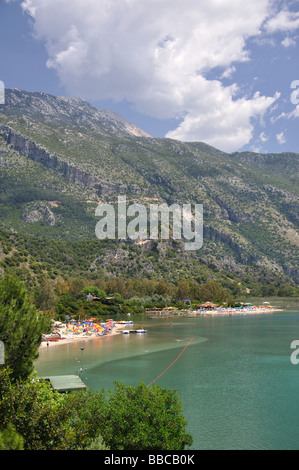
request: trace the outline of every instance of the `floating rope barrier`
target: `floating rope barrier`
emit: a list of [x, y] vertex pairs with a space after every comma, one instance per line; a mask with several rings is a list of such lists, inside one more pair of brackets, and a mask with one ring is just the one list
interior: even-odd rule
[[194, 339], [195, 338], [191, 338], [187, 344], [183, 349], [181, 352], [171, 364], [158, 376], [150, 383], [149, 382], [148, 387], [154, 383], [156, 381], [177, 361], [184, 352], [186, 349]]

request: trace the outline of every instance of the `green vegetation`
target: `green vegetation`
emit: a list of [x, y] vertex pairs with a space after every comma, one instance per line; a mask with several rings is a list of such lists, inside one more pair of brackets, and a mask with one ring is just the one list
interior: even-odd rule
[[[200, 142], [192, 143], [132, 136], [121, 124], [82, 101], [78, 102], [42, 94], [7, 90], [6, 105], [0, 116], [0, 227], [9, 235], [22, 234], [30, 260], [22, 260], [19, 274], [24, 280], [33, 273], [35, 279], [47, 274], [53, 279], [58, 275], [85, 276], [91, 279], [105, 276], [135, 279], [139, 277], [161, 279], [178, 283], [182, 278], [193, 279], [200, 283], [214, 280], [222, 284], [230, 278], [241, 284], [241, 295], [245, 294], [246, 288], [254, 290], [253, 295], [262, 295], [260, 286], [273, 284], [277, 290], [282, 283], [293, 289], [298, 282], [298, 154], [292, 153], [262, 155], [249, 152], [227, 154]], [[111, 242], [100, 243], [95, 238], [94, 230], [96, 222], [94, 211], [99, 201], [115, 203], [120, 194], [125, 194], [128, 201], [145, 204], [200, 203], [204, 204], [204, 245], [198, 252], [185, 253], [182, 244], [173, 241], [143, 244]], [[2, 260], [7, 266], [15, 268], [18, 264], [18, 253]]]
[[[186, 431], [187, 422], [182, 414], [182, 402], [174, 391], [155, 386], [150, 388], [141, 382], [137, 387], [125, 386], [116, 382], [114, 391], [104, 392], [94, 392], [90, 390], [61, 394], [52, 390], [50, 383], [38, 377], [33, 371], [33, 362], [37, 356], [37, 349], [41, 341], [41, 334], [47, 331], [48, 323], [47, 318], [37, 313], [31, 302], [24, 286], [15, 278], [5, 278], [0, 284], [0, 306], [1, 310], [0, 337], [5, 346], [5, 364], [0, 367], [0, 450], [80, 450], [84, 449], [146, 450], [182, 450], [192, 444], [192, 437]], [[100, 289], [93, 289], [96, 293], [101, 294]]]
[[[50, 313], [55, 320], [64, 321], [69, 317], [76, 319], [87, 319], [91, 317], [105, 318], [117, 315], [136, 314], [144, 314], [145, 309], [156, 308], [160, 309], [171, 306], [178, 309], [188, 308], [190, 304], [183, 301], [187, 298], [191, 300], [191, 304], [193, 308], [206, 301], [210, 301], [231, 306], [235, 306], [236, 298], [240, 296], [241, 289], [237, 282], [230, 280], [222, 283], [214, 281], [199, 283], [193, 280], [183, 279], [176, 283], [144, 278], [135, 280], [118, 278], [114, 279], [106, 279], [100, 278], [92, 280], [81, 278], [66, 278], [58, 277], [54, 280], [43, 280], [40, 285], [32, 289], [32, 295], [35, 306], [38, 310]], [[256, 286], [251, 292], [265, 296], [298, 297], [298, 288], [285, 284], [279, 284], [276, 288], [274, 284]], [[89, 293], [97, 297], [97, 301], [88, 301], [87, 297]]]
[[14, 426], [10, 423], [7, 428], [5, 430], [1, 431], [0, 432], [0, 450], [24, 450], [24, 441], [23, 437], [18, 434], [15, 430]]
[[[61, 294], [71, 295], [70, 301], [78, 301], [76, 297], [84, 287], [95, 286], [103, 290], [109, 295], [119, 293], [126, 301], [135, 298], [142, 305], [162, 301], [166, 303], [178, 301], [186, 297], [191, 297], [193, 301], [206, 299], [199, 292], [200, 286], [213, 281], [218, 283], [226, 291], [224, 296], [213, 295], [209, 300], [218, 301], [239, 297], [268, 295], [291, 296], [298, 296], [298, 286], [281, 272], [274, 272], [254, 263], [250, 266], [243, 266], [237, 274], [225, 269], [219, 270], [211, 260], [210, 264], [181, 252], [181, 257], [176, 256], [179, 248], [177, 242], [153, 242], [152, 248], [146, 250], [135, 244], [126, 244], [111, 240], [91, 240], [78, 242], [51, 240], [0, 231], [0, 271], [15, 275], [25, 283], [30, 292], [34, 292], [36, 304], [41, 310], [48, 310], [53, 307]], [[68, 303], [68, 296], [61, 298], [63, 304]], [[158, 298], [151, 299], [152, 296], [161, 296], [165, 299]], [[63, 290], [63, 282], [69, 286]]]
[[108, 418], [103, 424], [102, 431], [105, 440], [111, 449], [126, 450], [183, 450], [191, 445], [193, 440], [190, 434], [186, 433], [186, 427], [187, 423], [182, 414], [182, 403], [175, 391], [155, 386], [148, 388], [144, 383], [140, 383], [137, 387], [123, 386], [120, 382], [116, 383], [114, 392], [110, 392], [107, 402], [109, 420]]
[[25, 379], [33, 372], [33, 362], [38, 356], [38, 348], [40, 344], [42, 336], [51, 326], [50, 318], [36, 311], [30, 300], [26, 290], [20, 281], [16, 278], [5, 277], [0, 283], [0, 337], [5, 346], [5, 362], [13, 371], [12, 376], [15, 380], [20, 379]]
[[[85, 319], [92, 317], [103, 318], [117, 315], [136, 314], [143, 314], [145, 309], [156, 308], [163, 308], [172, 306], [178, 309], [188, 308], [183, 299], [190, 299], [194, 308], [201, 303], [208, 301], [234, 306], [236, 298], [249, 296], [249, 292], [245, 296], [242, 284], [231, 278], [224, 279], [220, 282], [213, 280], [205, 282], [198, 282], [193, 279], [182, 278], [176, 283], [171, 281], [143, 278], [136, 279], [122, 278], [108, 278], [104, 276], [100, 278], [90, 279], [82, 277], [66, 277], [58, 276], [53, 279], [43, 276], [40, 281], [29, 288], [30, 296], [36, 310], [40, 312], [45, 312], [56, 320], [65, 321], [67, 317]], [[24, 314], [24, 306], [29, 301], [20, 282], [14, 279], [14, 291], [7, 281], [0, 283], [0, 303], [6, 304], [3, 310], [2, 322], [6, 327], [6, 335], [14, 339], [13, 327], [16, 317]], [[270, 284], [258, 284], [249, 278], [245, 286], [251, 285], [250, 296], [259, 295], [267, 296], [298, 297], [298, 287], [285, 283], [276, 283], [274, 278]], [[22, 293], [22, 306], [19, 301], [20, 308], [12, 310], [15, 303], [15, 291]], [[96, 301], [89, 302], [86, 297], [90, 293], [97, 297]], [[40, 316], [41, 327], [46, 329], [42, 322], [48, 321], [44, 315]], [[27, 315], [31, 312], [29, 308]]]
[[192, 445], [192, 436], [186, 432], [187, 423], [182, 413], [182, 403], [176, 392], [155, 385], [150, 388], [142, 383], [135, 387], [115, 383], [115, 389], [109, 392], [77, 391], [66, 394], [60, 394], [52, 390], [50, 384], [33, 376], [22, 382], [11, 382], [9, 369], [1, 369], [0, 374], [0, 427], [6, 431], [0, 433], [0, 443], [11, 449], [23, 445], [25, 450], [102, 450], [106, 449], [121, 450], [182, 450]]
[[[191, 445], [192, 437], [187, 433], [180, 400], [175, 391], [143, 384], [133, 387], [116, 383], [113, 392], [95, 392], [89, 390], [62, 395], [54, 392], [48, 383], [39, 379], [33, 372], [33, 362], [37, 356], [42, 334], [48, 332], [51, 319], [82, 318], [143, 313], [146, 308], [173, 306], [177, 308], [189, 308], [183, 299], [191, 299], [192, 308], [207, 300], [217, 303], [234, 305], [235, 299], [248, 296], [299, 296], [298, 253], [298, 154], [263, 155], [246, 152], [230, 155], [202, 143], [185, 143], [171, 140], [140, 137], [130, 134], [125, 125], [82, 101], [57, 98], [45, 94], [6, 90], [6, 105], [0, 111], [0, 277], [5, 276], [0, 282], [0, 340], [5, 343], [5, 366], [0, 366], [0, 449], [51, 450], [103, 449], [134, 450], [181, 450]], [[157, 204], [204, 204], [204, 244], [199, 251], [186, 252], [180, 240], [149, 240], [144, 243], [130, 240], [97, 240], [95, 236], [95, 209], [99, 202], [116, 203], [118, 195], [126, 195], [128, 203]], [[86, 298], [89, 291], [99, 299], [91, 302]]]

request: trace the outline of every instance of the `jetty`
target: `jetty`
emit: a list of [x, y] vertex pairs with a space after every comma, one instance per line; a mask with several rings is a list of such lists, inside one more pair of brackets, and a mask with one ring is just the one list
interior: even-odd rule
[[61, 393], [71, 392], [72, 391], [86, 389], [87, 387], [80, 377], [77, 375], [62, 375], [60, 376], [41, 377], [46, 381], [50, 382], [52, 389]]
[[147, 309], [146, 310], [146, 316], [153, 319], [157, 318], [161, 318], [168, 319], [172, 318], [173, 314], [175, 310], [173, 307], [168, 307], [161, 309], [159, 309], [155, 307]]

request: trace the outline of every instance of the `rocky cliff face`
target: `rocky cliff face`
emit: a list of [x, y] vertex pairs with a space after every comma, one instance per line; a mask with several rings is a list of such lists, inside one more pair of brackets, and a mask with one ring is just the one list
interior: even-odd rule
[[[58, 172], [64, 177], [75, 184], [79, 184], [91, 189], [94, 189], [99, 196], [107, 196], [111, 194], [120, 194], [128, 192], [133, 193], [140, 193], [142, 189], [135, 185], [127, 185], [121, 182], [112, 182], [104, 181], [81, 169], [63, 160], [58, 156], [51, 153], [46, 149], [41, 146], [8, 126], [0, 126], [0, 137], [17, 152], [21, 155], [41, 164], [47, 168], [52, 169]], [[4, 167], [4, 162], [2, 164]]]
[[[246, 272], [246, 266], [260, 265], [269, 270], [283, 273], [298, 280], [298, 255], [299, 239], [297, 230], [299, 217], [298, 204], [298, 154], [264, 155], [245, 153], [228, 155], [203, 143], [186, 143], [164, 139], [153, 139], [120, 117], [109, 111], [100, 111], [82, 100], [12, 90], [7, 92], [7, 104], [0, 107], [0, 152], [0, 183], [2, 178], [3, 193], [0, 186], [0, 210], [5, 217], [4, 227], [15, 230], [25, 230], [34, 225], [37, 231], [40, 223], [50, 228], [43, 236], [67, 238], [74, 230], [70, 225], [70, 219], [76, 228], [76, 236], [94, 237], [95, 219], [90, 216], [94, 214], [95, 205], [90, 202], [117, 202], [117, 196], [123, 194], [128, 196], [128, 203], [137, 202], [147, 205], [164, 203], [169, 204], [202, 203], [204, 207], [204, 247], [192, 257], [196, 260], [221, 269], [230, 269], [236, 272]], [[9, 156], [9, 150], [31, 162], [30, 168], [19, 168], [19, 187], [15, 182], [17, 190], [26, 192], [26, 198], [9, 196], [7, 191], [8, 181], [13, 181], [12, 162]], [[71, 182], [74, 190], [71, 201], [62, 200], [63, 182]], [[82, 195], [82, 191], [74, 192], [78, 186], [89, 191], [89, 198]], [[48, 203], [53, 200], [61, 200], [59, 207], [55, 209]], [[186, 254], [176, 250], [177, 259], [185, 259]], [[48, 180], [43, 176], [42, 167], [49, 171]], [[140, 244], [141, 249], [147, 250], [151, 243]], [[15, 212], [11, 219], [8, 214], [13, 206]], [[12, 204], [23, 203], [19, 211]], [[42, 166], [33, 173], [35, 163]], [[21, 217], [23, 225], [16, 222], [17, 217]], [[54, 176], [59, 174], [59, 185]]]
[[51, 209], [51, 204], [46, 202], [42, 203], [31, 203], [24, 206], [23, 210], [22, 219], [27, 223], [32, 224], [38, 222], [44, 222], [46, 225], [51, 227], [55, 225], [57, 221], [57, 219]]
[[24, 136], [10, 127], [6, 126], [0, 126], [0, 137], [17, 152], [21, 155], [41, 164], [48, 168], [53, 169], [61, 173], [64, 177], [77, 184], [81, 184], [87, 187], [96, 186], [100, 184], [99, 180], [87, 173], [69, 164], [39, 145]]

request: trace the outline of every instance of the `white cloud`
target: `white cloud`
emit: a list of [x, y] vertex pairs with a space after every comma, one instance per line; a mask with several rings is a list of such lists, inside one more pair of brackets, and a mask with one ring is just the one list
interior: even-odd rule
[[263, 132], [259, 135], [259, 139], [263, 142], [266, 142], [268, 139], [267, 134], [266, 136], [265, 132]]
[[286, 139], [284, 133], [285, 132], [281, 132], [281, 133], [276, 134], [276, 137], [279, 144], [282, 144], [286, 143]]
[[258, 146], [254, 145], [251, 147], [251, 151], [256, 153], [260, 153], [262, 152], [262, 148]]
[[289, 119], [298, 118], [299, 116], [299, 105], [297, 105], [293, 110], [287, 113], [286, 112], [282, 112], [281, 114], [276, 117], [272, 117], [271, 120], [272, 124], [276, 123], [279, 119]]
[[296, 41], [293, 39], [287, 36], [282, 42], [281, 40], [281, 44], [285, 47], [287, 48], [291, 46], [295, 46], [296, 45]]
[[235, 66], [231, 66], [229, 67], [222, 73], [221, 78], [221, 79], [224, 78], [231, 78], [236, 71], [236, 67]]
[[265, 26], [266, 30], [271, 33], [278, 31], [292, 31], [299, 28], [299, 12], [295, 12], [284, 9], [268, 20]]
[[[258, 38], [271, 10], [271, 0], [254, 0], [247, 2], [240, 0], [212, 0], [199, 2], [195, 0], [154, 0], [148, 2], [141, 0], [61, 0], [23, 0], [22, 7], [34, 20], [34, 31], [37, 38], [45, 42], [49, 58], [47, 66], [55, 69], [62, 83], [71, 94], [89, 99], [104, 99], [111, 98], [117, 101], [128, 100], [141, 113], [157, 118], [165, 119], [177, 117], [180, 123], [176, 129], [168, 133], [168, 137], [184, 140], [201, 140], [227, 151], [237, 150], [250, 141], [253, 130], [253, 121], [264, 114], [278, 96], [266, 97], [257, 93], [253, 97], [241, 95], [236, 85], [224, 86], [220, 80], [207, 80], [207, 73], [217, 67], [223, 69], [222, 78], [231, 78], [237, 64], [250, 60], [250, 54], [246, 47], [248, 38]], [[291, 14], [282, 18], [277, 15], [266, 23], [268, 30], [289, 26], [298, 20]]]
[[[223, 88], [219, 82], [214, 82], [214, 94], [210, 89], [207, 95], [206, 103], [201, 101], [195, 103], [192, 110], [185, 116], [184, 121], [180, 124], [176, 130], [167, 133], [166, 137], [188, 141], [201, 140], [229, 152], [241, 147], [249, 143], [252, 137], [254, 128], [253, 119], [263, 115], [269, 107], [279, 96], [279, 93], [272, 98], [267, 98], [262, 96], [257, 92], [251, 100], [243, 98], [233, 100], [233, 91], [229, 88]], [[209, 82], [206, 87], [211, 88], [211, 83]]]
[[299, 117], [299, 105], [297, 105], [294, 110], [287, 115], [288, 118], [295, 118]]

